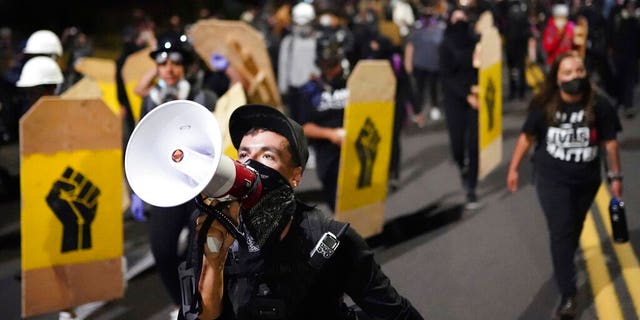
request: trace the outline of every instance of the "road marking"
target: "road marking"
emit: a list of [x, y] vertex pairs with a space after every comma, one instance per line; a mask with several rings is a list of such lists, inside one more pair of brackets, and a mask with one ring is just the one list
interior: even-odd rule
[[590, 283], [594, 297], [595, 308], [599, 319], [623, 319], [623, 315], [617, 294], [613, 283], [611, 279], [601, 247], [601, 242], [599, 238], [591, 211], [589, 211], [586, 217], [582, 234], [580, 240], [580, 244], [584, 257]]
[[630, 241], [625, 243], [617, 243], [612, 241], [612, 229], [611, 228], [610, 219], [608, 213], [609, 202], [611, 198], [610, 194], [604, 184], [602, 184], [596, 196], [596, 204], [602, 221], [607, 231], [608, 236], [608, 240], [612, 242], [614, 250], [621, 268], [621, 272], [633, 304], [636, 315], [640, 318], [640, 267]]

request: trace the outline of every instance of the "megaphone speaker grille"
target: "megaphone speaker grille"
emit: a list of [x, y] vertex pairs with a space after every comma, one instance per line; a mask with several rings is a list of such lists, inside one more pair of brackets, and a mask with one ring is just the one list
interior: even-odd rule
[[155, 206], [166, 207], [175, 206], [189, 201], [202, 191], [213, 178], [222, 154], [221, 146], [222, 140], [218, 124], [213, 115], [207, 108], [195, 102], [186, 100], [176, 100], [159, 105], [141, 119], [130, 137], [125, 154], [125, 172], [132, 190], [144, 201]]

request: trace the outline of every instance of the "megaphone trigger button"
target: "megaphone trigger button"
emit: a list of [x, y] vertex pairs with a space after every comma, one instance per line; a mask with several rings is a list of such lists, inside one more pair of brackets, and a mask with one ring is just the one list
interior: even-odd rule
[[181, 149], [177, 149], [173, 151], [171, 157], [172, 155], [172, 160], [177, 163], [182, 161], [184, 157], [184, 153]]

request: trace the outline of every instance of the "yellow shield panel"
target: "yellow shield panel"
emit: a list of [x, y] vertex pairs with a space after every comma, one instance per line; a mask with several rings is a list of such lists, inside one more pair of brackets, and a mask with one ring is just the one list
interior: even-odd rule
[[91, 151], [62, 152], [52, 155], [33, 154], [23, 159], [21, 169], [21, 185], [23, 202], [21, 218], [22, 242], [22, 265], [25, 270], [68, 264], [100, 260], [122, 256], [123, 247], [122, 210], [120, 205], [122, 190], [122, 150]]

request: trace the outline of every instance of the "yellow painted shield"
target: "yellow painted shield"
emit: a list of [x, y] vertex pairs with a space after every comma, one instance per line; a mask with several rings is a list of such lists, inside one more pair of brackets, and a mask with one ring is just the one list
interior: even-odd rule
[[478, 78], [478, 82], [479, 91], [478, 95], [479, 103], [478, 129], [479, 143], [479, 167], [478, 178], [483, 179], [500, 164], [502, 157], [502, 70], [501, 39], [496, 27], [491, 23], [485, 21], [492, 21], [491, 12], [483, 12], [481, 20], [485, 22], [484, 27], [480, 28], [481, 32], [480, 48], [480, 65]]
[[387, 190], [388, 175], [392, 142], [394, 114], [394, 100], [396, 88], [396, 81], [389, 62], [385, 60], [362, 60], [356, 66], [347, 83], [349, 97], [344, 117], [345, 138], [342, 145], [337, 191], [335, 214], [337, 220], [346, 221], [365, 238], [380, 233], [383, 227]]
[[106, 150], [100, 151], [85, 150], [72, 152], [60, 152], [52, 155], [34, 154], [22, 158], [21, 171], [21, 186], [23, 202], [21, 221], [22, 234], [24, 235], [22, 246], [22, 265], [24, 270], [34, 269], [59, 265], [108, 259], [121, 256], [123, 246], [121, 202], [122, 175], [122, 150]]
[[338, 183], [337, 211], [349, 211], [366, 205], [385, 200], [387, 192], [387, 184], [393, 128], [394, 107], [391, 102], [366, 102], [350, 104], [345, 111], [345, 128], [346, 134], [342, 149], [340, 161], [341, 165]]
[[60, 97], [43, 97], [20, 119], [21, 185], [22, 204], [21, 213], [22, 317], [74, 307], [87, 302], [112, 299], [123, 296], [122, 265], [123, 235], [122, 194], [123, 190], [122, 137], [120, 118], [100, 99], [75, 99]]

